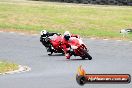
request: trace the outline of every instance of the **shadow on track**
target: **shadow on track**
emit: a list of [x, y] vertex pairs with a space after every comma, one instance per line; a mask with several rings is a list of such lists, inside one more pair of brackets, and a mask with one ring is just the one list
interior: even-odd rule
[[[69, 59], [69, 60], [64, 58], [63, 60], [56, 60], [59, 61], [71, 61], [69, 62], [73, 61], [71, 62], [76, 61], [88, 61], [88, 59], [79, 59], [81, 58], [77, 59], [78, 58], [74, 59]], [[89, 59], [89, 61], [90, 61], [90, 60]]]
[[47, 55], [50, 56], [64, 56], [64, 54], [53, 54], [51, 55]]
[[68, 61], [90, 61], [92, 60], [86, 59], [71, 59]]

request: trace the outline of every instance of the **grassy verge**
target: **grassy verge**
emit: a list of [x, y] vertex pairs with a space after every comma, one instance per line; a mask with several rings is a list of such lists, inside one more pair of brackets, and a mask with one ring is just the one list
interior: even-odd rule
[[0, 73], [4, 73], [9, 71], [13, 71], [18, 69], [18, 65], [13, 63], [5, 62], [0, 62]]
[[[6, 1], [8, 2], [0, 2], [0, 30], [4, 30], [27, 31], [31, 31], [38, 32], [43, 29], [48, 29], [46, 30], [53, 31], [62, 33], [66, 30], [68, 30], [74, 33], [79, 34], [83, 36], [105, 38], [116, 38], [121, 39], [122, 35], [119, 34], [119, 30], [125, 28], [132, 28], [132, 7], [122, 6], [107, 6], [89, 5], [69, 4], [60, 3], [56, 3], [50, 2], [52, 3], [44, 2], [33, 2], [27, 1], [19, 3], [17, 2], [18, 3], [13, 2], [13, 3]], [[132, 34], [129, 34], [125, 39], [132, 40]]]

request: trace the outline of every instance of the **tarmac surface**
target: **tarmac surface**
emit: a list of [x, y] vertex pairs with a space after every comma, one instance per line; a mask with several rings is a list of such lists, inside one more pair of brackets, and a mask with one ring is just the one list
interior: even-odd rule
[[89, 48], [90, 50], [89, 54], [90, 53], [93, 58], [93, 60], [81, 60], [80, 57], [76, 57], [72, 56], [70, 60], [66, 60], [64, 56], [57, 54], [52, 55], [54, 56], [48, 56], [45, 48], [39, 41], [39, 35], [25, 35], [21, 34], [11, 33], [0, 32], [0, 60], [10, 61], [16, 63], [23, 65], [29, 66], [31, 69], [31, 71], [27, 72], [20, 73], [14, 74], [0, 75], [0, 87], [3, 88], [132, 88], [132, 83], [126, 84], [87, 84], [83, 86], [78, 85], [76, 81], [76, 77], [77, 69], [81, 64], [88, 74], [111, 74], [109, 73], [116, 74], [128, 74], [132, 75], [132, 42], [119, 41], [111, 40], [103, 40], [83, 39], [83, 40]]

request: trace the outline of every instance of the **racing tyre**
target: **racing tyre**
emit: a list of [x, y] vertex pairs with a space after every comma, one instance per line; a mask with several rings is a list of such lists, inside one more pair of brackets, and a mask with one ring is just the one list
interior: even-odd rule
[[87, 56], [89, 60], [92, 60], [92, 57], [88, 54]]
[[84, 54], [84, 58], [83, 56], [82, 59], [89, 58], [87, 59], [92, 60], [92, 58], [86, 50], [82, 50], [85, 55]]

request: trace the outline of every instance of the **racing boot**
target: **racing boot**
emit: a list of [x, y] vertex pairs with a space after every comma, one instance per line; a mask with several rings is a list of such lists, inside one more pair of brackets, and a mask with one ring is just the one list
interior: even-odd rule
[[69, 53], [68, 53], [65, 55], [66, 59], [70, 59], [70, 57], [71, 57]]

